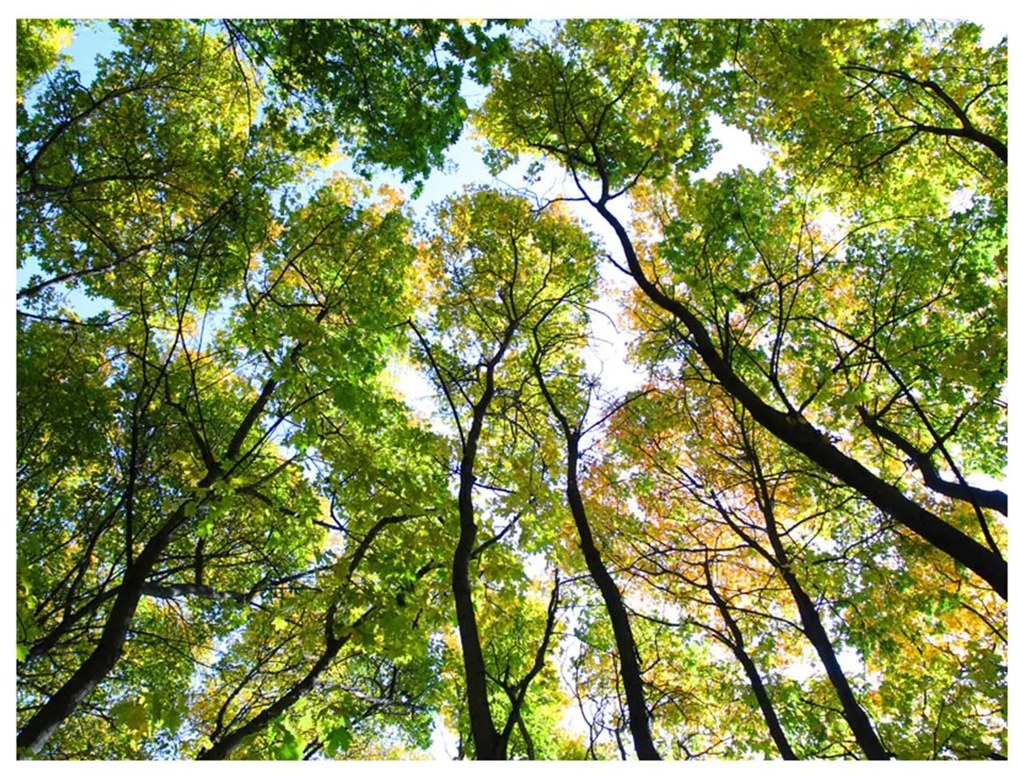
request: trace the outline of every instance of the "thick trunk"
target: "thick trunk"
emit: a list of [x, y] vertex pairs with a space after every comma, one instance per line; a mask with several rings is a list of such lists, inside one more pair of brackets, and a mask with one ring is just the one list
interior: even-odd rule
[[458, 504], [460, 535], [454, 554], [452, 570], [452, 584], [459, 632], [464, 662], [468, 708], [476, 758], [481, 760], [506, 759], [505, 743], [495, 729], [487, 693], [487, 679], [479, 631], [473, 605], [470, 574], [470, 562], [477, 535], [472, 494], [475, 479], [474, 468], [478, 445], [485, 416], [495, 392], [494, 375], [495, 369], [506, 350], [516, 327], [512, 327], [505, 335], [500, 349], [485, 370], [484, 390], [472, 414], [472, 422], [464, 442], [459, 483]]
[[423, 345], [456, 420], [462, 448], [458, 494], [459, 536], [452, 563], [452, 587], [462, 652], [471, 733], [477, 759], [506, 759], [506, 741], [495, 730], [487, 690], [488, 681], [472, 597], [470, 564], [477, 536], [472, 493], [475, 480], [474, 469], [483, 423], [495, 393], [495, 371], [504, 356], [520, 322], [513, 319], [504, 332], [496, 352], [488, 362], [484, 363], [483, 391], [472, 411], [469, 431], [464, 434], [454, 398], [446, 382], [442, 370], [432, 357], [427, 343], [413, 323], [409, 323]]
[[481, 643], [472, 598], [470, 575], [470, 560], [477, 532], [471, 495], [473, 477], [469, 461], [463, 461], [460, 488], [458, 501], [461, 529], [460, 536], [454, 555], [452, 574], [453, 594], [464, 663], [469, 716], [476, 757], [484, 760], [500, 758], [499, 753], [499, 741], [492, 718], [487, 692], [487, 681]]
[[758, 459], [752, 448], [748, 445], [747, 452], [754, 474], [756, 498], [765, 520], [766, 531], [772, 550], [771, 560], [790, 590], [796, 604], [805, 635], [811, 643], [822, 662], [828, 677], [835, 690], [843, 710], [843, 714], [865, 756], [872, 760], [885, 760], [891, 757], [879, 740], [866, 713], [856, 700], [854, 693], [839, 662], [834, 648], [822, 623], [816, 607], [792, 569], [793, 565], [783, 543], [767, 481]]
[[537, 358], [532, 363], [544, 398], [560, 426], [567, 444], [567, 498], [586, 565], [601, 594], [609, 616], [620, 660], [630, 727], [637, 755], [640, 759], [661, 760], [652, 740], [650, 719], [645, 700], [638, 653], [626, 609], [620, 592], [608, 570], [595, 543], [578, 483], [579, 443], [582, 431], [573, 428], [558, 406], [544, 379]]
[[867, 715], [857, 702], [849, 683], [838, 661], [835, 651], [813, 603], [796, 580], [788, 570], [782, 570], [782, 574], [793, 594], [804, 629], [805, 634], [815, 649], [837, 694], [843, 709], [843, 715], [851, 729], [858, 744], [869, 760], [885, 760], [891, 758], [880, 742]]
[[186, 503], [180, 505], [148, 543], [126, 572], [95, 649], [58, 691], [52, 695], [24, 726], [17, 736], [17, 747], [38, 753], [54, 732], [111, 671], [122, 654], [129, 629], [147, 579], [159, 557], [170, 541], [175, 531], [186, 519]]
[[[53, 733], [110, 672], [122, 655], [127, 635], [139, 602], [145, 590], [148, 577], [176, 532], [199, 504], [193, 499], [180, 504], [134, 560], [129, 564], [95, 649], [70, 678], [33, 716], [17, 735], [17, 746], [38, 754]], [[277, 384], [274, 380], [268, 380], [232, 437], [227, 457], [234, 459], [269, 400]], [[206, 474], [196, 485], [196, 489], [206, 489], [225, 476], [223, 469], [210, 459]], [[299, 342], [291, 351], [291, 360], [295, 359], [302, 346]]]

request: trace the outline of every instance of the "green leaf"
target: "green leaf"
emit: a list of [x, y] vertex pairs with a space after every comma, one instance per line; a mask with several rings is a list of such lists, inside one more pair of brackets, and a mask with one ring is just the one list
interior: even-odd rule
[[352, 738], [350, 730], [345, 719], [341, 719], [339, 724], [332, 728], [325, 736], [325, 748], [327, 755], [334, 756], [340, 751], [346, 752], [349, 748]]
[[282, 735], [283, 739], [273, 752], [273, 758], [279, 760], [300, 760], [304, 745], [286, 726], [282, 726]]

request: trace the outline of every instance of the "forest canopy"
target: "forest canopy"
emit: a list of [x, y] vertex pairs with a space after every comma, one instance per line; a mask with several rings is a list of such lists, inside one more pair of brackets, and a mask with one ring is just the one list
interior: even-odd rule
[[[1007, 46], [970, 21], [833, 19], [505, 20], [351, 19], [17, 20], [16, 724], [19, 759], [1002, 759], [1007, 757]], [[718, 169], [720, 125], [761, 148], [763, 165]], [[105, 44], [88, 62], [68, 44], [97, 32]]]

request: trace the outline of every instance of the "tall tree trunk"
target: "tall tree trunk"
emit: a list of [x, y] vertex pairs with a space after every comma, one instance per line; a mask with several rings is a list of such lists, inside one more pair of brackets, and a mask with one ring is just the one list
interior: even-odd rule
[[506, 759], [506, 740], [496, 731], [488, 697], [488, 680], [472, 596], [470, 564], [477, 536], [473, 502], [474, 470], [478, 447], [485, 418], [495, 393], [495, 370], [502, 360], [519, 325], [519, 319], [510, 321], [503, 333], [496, 351], [488, 361], [483, 363], [483, 392], [473, 407], [468, 432], [464, 433], [454, 398], [442, 370], [433, 358], [428, 343], [412, 321], [408, 323], [423, 346], [456, 421], [462, 447], [458, 493], [459, 538], [454, 552], [451, 571], [453, 596], [462, 651], [470, 727], [477, 760]]
[[745, 431], [745, 450], [752, 466], [756, 501], [765, 519], [766, 531], [772, 551], [771, 557], [759, 548], [759, 552], [769, 559], [789, 588], [796, 604], [805, 635], [815, 649], [835, 690], [843, 710], [843, 715], [851, 729], [858, 744], [868, 759], [879, 760], [890, 759], [889, 754], [879, 740], [867, 714], [859, 704], [838, 660], [835, 650], [822, 622], [816, 607], [792, 569], [793, 565], [782, 542], [771, 496], [767, 488], [767, 481], [756, 453], [752, 447]]
[[784, 760], [798, 760], [789, 743], [761, 676], [755, 664], [746, 649], [742, 633], [730, 610], [729, 606], [712, 582], [708, 561], [703, 564], [708, 591], [723, 617], [729, 636], [724, 641], [734, 654], [748, 678], [770, 734]]
[[470, 571], [470, 562], [477, 535], [472, 493], [475, 480], [474, 468], [483, 422], [495, 392], [494, 376], [496, 367], [502, 358], [516, 329], [515, 323], [509, 327], [497, 352], [485, 367], [483, 393], [473, 411], [471, 424], [463, 444], [458, 496], [460, 536], [454, 553], [452, 572], [452, 585], [465, 669], [465, 678], [471, 729], [477, 758], [482, 760], [505, 759], [506, 748], [495, 728], [487, 692], [487, 679], [483, 653], [472, 598]]
[[630, 728], [638, 758], [649, 760], [661, 759], [654, 745], [651, 733], [650, 720], [646, 704], [637, 648], [622, 597], [595, 544], [577, 481], [578, 449], [577, 434], [568, 437], [568, 469], [567, 498], [575, 524], [586, 565], [600, 592], [609, 616], [620, 661]]
[[781, 571], [794, 597], [805, 633], [822, 662], [827, 675], [835, 690], [843, 709], [843, 715], [851, 729], [858, 744], [869, 760], [885, 760], [891, 757], [879, 740], [866, 713], [857, 701], [839, 662], [834, 648], [821, 621], [815, 606], [791, 572]]
[[559, 423], [567, 443], [567, 498], [586, 565], [601, 594], [609, 616], [620, 661], [630, 729], [639, 759], [661, 760], [652, 740], [650, 720], [645, 699], [638, 652], [627, 612], [620, 591], [608, 570], [595, 543], [578, 483], [579, 445], [582, 429], [572, 427], [556, 403], [543, 377], [537, 358], [533, 360], [533, 367], [545, 400]]
[[[147, 579], [176, 532], [210, 496], [206, 495], [200, 501], [192, 498], [181, 503], [148, 542], [144, 548], [127, 568], [95, 649], [56, 693], [35, 713], [18, 734], [16, 746], [37, 754], [54, 732], [109, 673], [120, 659], [135, 612], [146, 587]], [[244, 443], [265, 408], [277, 385], [276, 380], [268, 379], [233, 434], [227, 452], [227, 458], [232, 461], [237, 458]], [[196, 486], [196, 490], [206, 490], [227, 475], [200, 438], [195, 434], [208, 470]], [[290, 359], [295, 361], [303, 346], [299, 341], [291, 350]]]
[[[143, 593], [144, 586], [153, 568], [179, 526], [187, 520], [187, 506], [195, 507], [194, 500], [181, 503], [127, 569], [95, 649], [71, 676], [28, 721], [17, 735], [17, 748], [38, 753], [57, 729], [108, 674], [120, 659], [135, 611]], [[199, 483], [199, 487], [208, 487], [214, 477], [210, 475]]]
[[[477, 534], [471, 491], [474, 479], [473, 466], [475, 452], [473, 447], [468, 454], [466, 450], [462, 463], [458, 500], [460, 535], [454, 554], [452, 570], [452, 583], [455, 607], [464, 663], [469, 717], [476, 758], [486, 760], [499, 758], [499, 741], [492, 718], [487, 691], [487, 681], [484, 660], [472, 598], [470, 571], [470, 561]], [[481, 426], [480, 417], [477, 426]]]
[[[325, 648], [312, 667], [304, 677], [249, 721], [240, 727], [223, 736], [208, 748], [202, 750], [196, 758], [200, 760], [224, 760], [247, 739], [263, 730], [276, 718], [289, 709], [315, 686], [319, 678], [350, 638], [350, 634], [340, 638], [334, 637], [333, 628], [336, 606], [334, 604], [327, 613], [325, 627]], [[370, 608], [353, 624], [356, 626], [366, 620], [372, 609]]]

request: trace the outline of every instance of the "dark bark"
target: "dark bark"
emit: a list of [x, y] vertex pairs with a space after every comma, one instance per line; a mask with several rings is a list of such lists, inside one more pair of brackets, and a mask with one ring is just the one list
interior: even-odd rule
[[639, 759], [661, 760], [653, 742], [637, 648], [622, 597], [595, 544], [577, 480], [578, 444], [576, 435], [568, 438], [568, 474], [567, 497], [587, 567], [601, 594], [610, 619], [621, 665], [621, 672], [627, 705], [630, 730], [634, 740], [635, 750]]
[[893, 485], [883, 480], [857, 461], [846, 455], [801, 416], [794, 417], [767, 404], [734, 372], [730, 364], [715, 347], [705, 326], [685, 304], [664, 294], [644, 273], [624, 225], [608, 210], [607, 195], [600, 200], [593, 202], [596, 209], [615, 231], [626, 256], [627, 268], [642, 291], [658, 306], [679, 320], [689, 333], [695, 350], [724, 390], [746, 408], [755, 421], [785, 443], [860, 493], [886, 514], [985, 580], [1003, 599], [1007, 599], [1007, 562], [997, 554], [909, 499]]
[[780, 572], [790, 589], [796, 603], [805, 634], [817, 653], [834, 688], [843, 710], [843, 715], [851, 729], [858, 744], [869, 760], [886, 760], [891, 758], [879, 740], [866, 713], [857, 701], [839, 662], [835, 650], [821, 621], [816, 608], [793, 574], [788, 568]]
[[[644, 686], [641, 674], [639, 654], [622, 596], [603, 559], [595, 542], [578, 482], [579, 444], [583, 432], [580, 427], [573, 427], [559, 408], [543, 377], [537, 354], [532, 363], [543, 397], [557, 421], [567, 443], [567, 498], [586, 565], [602, 597], [609, 616], [620, 661], [630, 728], [638, 759], [661, 760], [651, 735], [651, 723], [644, 695]], [[536, 351], [541, 354], [542, 348], [536, 333], [535, 337]]]
[[[333, 627], [336, 608], [335, 603], [327, 613], [325, 630], [326, 646], [309, 671], [301, 680], [247, 723], [220, 738], [214, 745], [200, 752], [196, 758], [200, 760], [216, 760], [225, 759], [246, 739], [262, 731], [278, 716], [291, 707], [314, 687], [320, 675], [330, 664], [349, 639], [349, 634], [337, 639], [334, 634]], [[369, 608], [355, 623], [355, 626], [363, 622], [373, 609]]]
[[[560, 426], [567, 443], [567, 481], [566, 494], [587, 568], [600, 592], [609, 616], [620, 661], [630, 728], [638, 759], [661, 760], [652, 739], [650, 717], [646, 705], [638, 651], [626, 609], [620, 591], [608, 570], [595, 543], [578, 482], [579, 446], [582, 430], [571, 425], [556, 403], [543, 377], [537, 359], [533, 359], [533, 366], [542, 394]], [[536, 335], [536, 349], [541, 353], [541, 347]]]
[[518, 727], [526, 744], [529, 759], [535, 760], [535, 750], [533, 742], [528, 732], [521, 713], [528, 688], [544, 666], [546, 654], [551, 643], [559, 601], [560, 583], [558, 573], [555, 571], [553, 588], [547, 610], [547, 617], [543, 637], [530, 670], [518, 683], [512, 684], [507, 680], [493, 679], [504, 691], [512, 706], [502, 732], [498, 736], [496, 754], [498, 759], [505, 759], [508, 753], [509, 741], [514, 726]]
[[857, 701], [839, 662], [835, 651], [813, 603], [789, 570], [783, 570], [782, 575], [794, 597], [805, 633], [822, 662], [828, 677], [835, 690], [843, 709], [843, 715], [851, 729], [858, 744], [869, 760], [886, 760], [891, 758], [879, 740], [866, 713]]
[[793, 571], [793, 564], [783, 544], [766, 479], [756, 454], [744, 429], [745, 451], [752, 466], [752, 483], [757, 504], [765, 520], [765, 527], [771, 549], [771, 554], [738, 527], [728, 514], [723, 515], [732, 527], [761, 555], [775, 567], [791, 592], [798, 610], [804, 633], [818, 654], [843, 709], [843, 714], [865, 756], [872, 760], [887, 760], [891, 757], [879, 740], [867, 714], [859, 704], [838, 660], [835, 649], [821, 621], [817, 608]]
[[517, 324], [509, 326], [495, 356], [484, 367], [484, 385], [482, 395], [474, 406], [469, 428], [466, 434], [451, 389], [424, 336], [410, 319], [407, 323], [420, 341], [453, 415], [462, 447], [458, 494], [458, 519], [460, 532], [452, 563], [452, 588], [465, 669], [465, 678], [471, 733], [478, 759], [497, 759], [499, 736], [496, 731], [488, 699], [486, 671], [471, 591], [470, 564], [474, 554], [477, 535], [472, 494], [474, 482], [474, 465], [485, 415], [495, 393], [494, 371], [506, 350]]
[[84, 605], [72, 612], [65, 614], [61, 620], [43, 637], [33, 643], [26, 656], [24, 662], [28, 664], [46, 653], [51, 649], [80, 622], [92, 614], [104, 603], [119, 592], [119, 587], [108, 589], [93, 595]]
[[[38, 753], [50, 737], [75, 709], [81, 701], [91, 693], [113, 668], [122, 654], [134, 613], [146, 587], [147, 578], [177, 529], [188, 519], [186, 507], [195, 505], [194, 501], [187, 501], [180, 505], [139, 554], [132, 565], [127, 569], [95, 649], [64, 684], [28, 721], [17, 736], [17, 748]], [[213, 481], [207, 476], [198, 486], [207, 488]]]
[[920, 131], [939, 136], [957, 137], [975, 142], [991, 150], [1003, 164], [1008, 164], [1008, 149], [1005, 143], [992, 136], [982, 132], [971, 126], [956, 128], [950, 128], [919, 124], [914, 126]]
[[483, 653], [472, 599], [470, 563], [477, 535], [472, 494], [475, 479], [474, 468], [481, 431], [490, 404], [495, 394], [495, 370], [504, 355], [516, 328], [516, 323], [510, 323], [497, 352], [484, 368], [484, 390], [473, 410], [471, 424], [463, 443], [458, 496], [460, 535], [454, 554], [452, 570], [452, 582], [458, 626], [464, 660], [468, 707], [476, 758], [486, 760], [505, 758], [505, 744], [500, 745], [500, 736], [495, 729], [487, 693], [487, 680]]
[[742, 633], [727, 604], [712, 582], [707, 560], [703, 566], [705, 571], [706, 587], [713, 600], [723, 616], [729, 635], [724, 641], [734, 654], [747, 676], [771, 736], [784, 760], [798, 760], [789, 743], [757, 667], [747, 651]]
[[931, 454], [923, 452], [900, 435], [882, 424], [863, 407], [858, 407], [858, 413], [866, 427], [879, 437], [888, 441], [907, 456], [910, 461], [921, 473], [926, 486], [932, 490], [947, 497], [965, 501], [982, 508], [990, 508], [1006, 515], [1008, 514], [1008, 496], [1000, 490], [988, 490], [971, 486], [965, 482], [954, 482], [943, 479], [939, 474], [932, 461]]
[[[140, 599], [146, 592], [150, 575], [176, 532], [211, 496], [207, 494], [200, 499], [192, 498], [181, 503], [148, 542], [131, 564], [127, 568], [95, 649], [71, 676], [28, 721], [17, 736], [17, 747], [37, 754], [53, 733], [110, 672], [122, 655], [129, 630]], [[266, 383], [231, 439], [229, 450], [236, 457], [278, 384], [270, 378]], [[212, 460], [206, 474], [196, 485], [196, 489], [206, 491], [215, 483], [228, 475], [217, 462]], [[299, 342], [292, 350], [293, 357], [301, 350]]]
[[[1004, 164], [1008, 164], [1008, 148], [1006, 142], [975, 127], [970, 119], [965, 108], [946, 92], [938, 82], [929, 79], [921, 80], [902, 70], [887, 70], [859, 64], [848, 64], [841, 69], [848, 73], [858, 71], [880, 76], [890, 77], [918, 87], [931, 95], [954, 115], [961, 124], [957, 127], [950, 127], [931, 125], [912, 120], [911, 125], [916, 131], [940, 136], [957, 137], [982, 145], [991, 151]], [[1005, 83], [988, 85], [1005, 87]]]
[[[277, 717], [293, 706], [301, 698], [314, 688], [319, 678], [351, 637], [349, 633], [338, 638], [335, 633], [335, 617], [340, 601], [336, 601], [329, 608], [325, 617], [324, 632], [325, 648], [308, 672], [294, 685], [249, 721], [219, 738], [208, 748], [202, 750], [196, 758], [202, 760], [218, 760], [226, 758], [247, 739], [263, 730]], [[391, 516], [380, 519], [370, 528], [353, 553], [346, 576], [347, 584], [351, 583], [356, 570], [374, 539], [389, 525], [407, 521], [411, 516]], [[371, 607], [349, 626], [354, 629], [364, 623], [375, 609]], [[419, 579], [433, 568], [429, 564], [415, 574]]]

